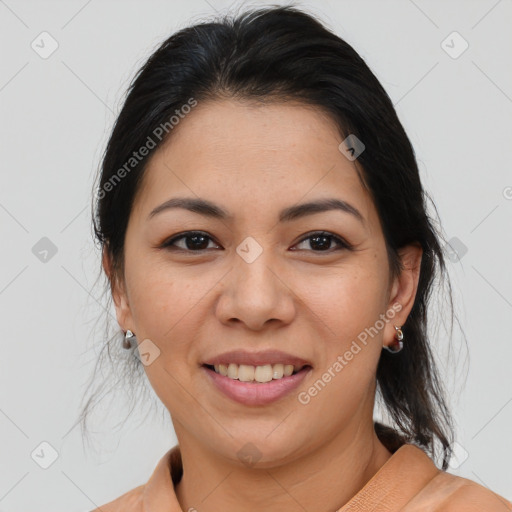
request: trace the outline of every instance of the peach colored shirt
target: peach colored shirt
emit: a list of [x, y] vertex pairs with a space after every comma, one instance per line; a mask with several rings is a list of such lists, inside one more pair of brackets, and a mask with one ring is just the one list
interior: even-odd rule
[[[476, 482], [450, 474], [437, 468], [432, 460], [423, 450], [412, 444], [404, 444], [399, 447], [379, 470], [356, 495], [337, 512], [495, 512], [512, 512], [512, 503]], [[147, 483], [139, 486], [92, 512], [186, 512], [181, 509], [174, 490], [174, 483], [178, 482], [182, 475], [182, 469], [179, 445], [176, 445], [161, 458]]]

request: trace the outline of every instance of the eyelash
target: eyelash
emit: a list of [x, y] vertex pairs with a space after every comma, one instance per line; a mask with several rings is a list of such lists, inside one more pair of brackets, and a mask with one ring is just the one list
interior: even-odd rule
[[[207, 233], [200, 231], [188, 231], [175, 236], [165, 241], [160, 247], [165, 248], [169, 250], [192, 253], [201, 253], [208, 250], [208, 249], [193, 250], [180, 248], [172, 245], [182, 239], [190, 238], [194, 236], [202, 236], [214, 241]], [[309, 234], [300, 240], [296, 245], [313, 238], [318, 237], [324, 237], [332, 239], [338, 243], [338, 248], [333, 250], [347, 249], [345, 250], [353, 250], [352, 246], [342, 238], [329, 232], [323, 231], [317, 231]], [[332, 253], [332, 248], [324, 251], [311, 251], [317, 253]]]

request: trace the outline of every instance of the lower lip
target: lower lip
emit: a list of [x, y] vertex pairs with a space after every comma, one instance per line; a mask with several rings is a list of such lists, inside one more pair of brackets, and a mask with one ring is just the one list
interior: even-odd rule
[[280, 379], [276, 379], [265, 383], [251, 382], [244, 382], [227, 377], [217, 373], [203, 365], [201, 368], [213, 382], [216, 387], [228, 397], [237, 402], [247, 405], [265, 405], [277, 401], [290, 393], [299, 386], [312, 369], [311, 367], [306, 367], [295, 374]]

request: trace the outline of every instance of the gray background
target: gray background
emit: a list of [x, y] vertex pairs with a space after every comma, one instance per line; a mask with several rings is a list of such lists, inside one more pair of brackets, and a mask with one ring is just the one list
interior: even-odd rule
[[[138, 410], [117, 434], [104, 421], [98, 452], [83, 446], [76, 420], [79, 403], [98, 351], [105, 318], [99, 286], [94, 286], [100, 264], [99, 253], [93, 244], [90, 217], [90, 191], [99, 160], [129, 80], [159, 42], [178, 29], [218, 11], [223, 13], [231, 3], [220, 0], [154, 1], [0, 1], [0, 108], [2, 152], [0, 179], [0, 231], [2, 242], [0, 273], [0, 304], [2, 348], [0, 363], [0, 511], [86, 511], [98, 506], [145, 482], [162, 454], [176, 442], [170, 423], [145, 417]], [[446, 236], [456, 250], [448, 259], [462, 331], [455, 325], [452, 354], [445, 349], [448, 335], [441, 323], [434, 342], [457, 421], [457, 460], [449, 471], [476, 481], [512, 500], [511, 437], [512, 407], [511, 360], [512, 274], [510, 270], [512, 198], [510, 157], [512, 98], [512, 4], [511, 0], [447, 1], [406, 0], [388, 1], [331, 1], [297, 3], [311, 10], [358, 51], [388, 91], [416, 151], [424, 185], [435, 200]], [[44, 442], [53, 446], [59, 456], [48, 469], [42, 469], [30, 455]], [[113, 425], [124, 415], [121, 399], [119, 411], [110, 405], [106, 410]], [[47, 59], [39, 55], [52, 47], [45, 30], [59, 46]], [[463, 42], [450, 34], [456, 30], [470, 46], [459, 56]], [[49, 246], [48, 237], [57, 252], [40, 253]], [[42, 445], [46, 458], [52, 450]]]

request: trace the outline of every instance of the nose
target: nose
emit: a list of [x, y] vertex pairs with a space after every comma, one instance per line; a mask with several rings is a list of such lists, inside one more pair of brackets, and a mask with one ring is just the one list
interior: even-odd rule
[[222, 280], [222, 290], [221, 295], [216, 305], [216, 314], [219, 320], [226, 324], [241, 323], [251, 330], [262, 330], [269, 324], [282, 325], [289, 324], [295, 316], [295, 296], [284, 274], [270, 256], [270, 250], [264, 250], [254, 261], [246, 260], [237, 254], [232, 269]]

